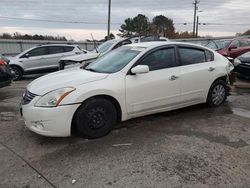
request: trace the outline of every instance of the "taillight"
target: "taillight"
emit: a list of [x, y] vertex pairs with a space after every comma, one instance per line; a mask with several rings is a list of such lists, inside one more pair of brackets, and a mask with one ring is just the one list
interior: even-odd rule
[[5, 61], [1, 60], [0, 61], [0, 66], [7, 65], [7, 63]]

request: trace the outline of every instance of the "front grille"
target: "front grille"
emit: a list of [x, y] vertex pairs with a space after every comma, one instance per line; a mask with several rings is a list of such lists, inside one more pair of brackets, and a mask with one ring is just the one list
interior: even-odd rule
[[26, 90], [23, 96], [22, 101], [22, 105], [25, 105], [30, 103], [37, 95], [32, 93], [27, 90]]

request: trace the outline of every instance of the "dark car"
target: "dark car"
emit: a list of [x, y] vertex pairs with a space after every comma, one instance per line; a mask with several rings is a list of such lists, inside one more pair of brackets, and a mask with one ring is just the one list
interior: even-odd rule
[[0, 55], [0, 88], [10, 85], [12, 80], [13, 74], [12, 74], [8, 64], [8, 59], [7, 59], [4, 57]]
[[250, 77], [250, 52], [249, 52], [247, 53], [246, 53], [240, 56], [234, 60], [234, 65], [235, 67], [234, 72], [236, 72], [239, 76], [244, 77], [249, 79]]
[[222, 55], [226, 57], [237, 58], [237, 57], [250, 51], [250, 39], [246, 38], [237, 38], [233, 39], [219, 40], [216, 41], [218, 48], [216, 51]]

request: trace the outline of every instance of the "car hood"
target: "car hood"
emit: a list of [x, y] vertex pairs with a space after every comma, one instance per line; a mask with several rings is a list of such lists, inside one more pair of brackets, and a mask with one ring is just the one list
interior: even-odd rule
[[88, 60], [97, 58], [100, 54], [101, 53], [86, 53], [88, 54], [83, 54], [71, 56], [65, 57], [60, 60], [74, 61], [79, 62]]
[[244, 54], [237, 58], [240, 59], [240, 61], [249, 63], [250, 61], [250, 52], [248, 52]]
[[43, 95], [53, 90], [66, 87], [76, 87], [76, 86], [95, 81], [103, 79], [105, 79], [108, 75], [109, 74], [91, 72], [83, 69], [77, 68], [73, 69], [70, 69], [61, 71], [46, 75], [37, 79], [32, 82], [27, 86], [27, 90], [37, 95]]
[[8, 57], [7, 57], [9, 61], [9, 64], [15, 63], [16, 62], [18, 58], [15, 56], [14, 57], [12, 56]]

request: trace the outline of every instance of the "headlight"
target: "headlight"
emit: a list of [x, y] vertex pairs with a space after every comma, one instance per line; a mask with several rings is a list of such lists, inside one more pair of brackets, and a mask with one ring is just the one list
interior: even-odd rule
[[240, 59], [236, 58], [234, 61], [234, 66], [238, 66], [240, 63], [241, 65], [241, 63]]
[[35, 106], [40, 107], [54, 107], [58, 106], [65, 97], [69, 94], [75, 90], [75, 88], [71, 87], [66, 87], [68, 88], [63, 88], [52, 91], [44, 95], [36, 102]]

